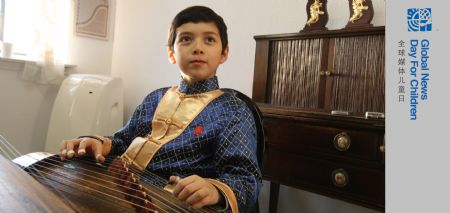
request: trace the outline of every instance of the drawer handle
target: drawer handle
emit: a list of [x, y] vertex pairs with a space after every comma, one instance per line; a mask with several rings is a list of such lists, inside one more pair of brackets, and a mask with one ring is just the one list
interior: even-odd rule
[[333, 143], [335, 147], [338, 151], [345, 151], [349, 149], [351, 144], [351, 139], [349, 135], [345, 132], [342, 132], [338, 134], [334, 137]]
[[348, 184], [349, 180], [349, 177], [347, 173], [344, 169], [340, 168], [342, 169], [337, 169], [332, 172], [332, 181], [335, 186], [340, 187], [344, 187]]
[[327, 75], [325, 76], [331, 76], [333, 73], [330, 71], [320, 71], [319, 74], [321, 76]]
[[385, 145], [384, 144], [380, 146], [379, 149], [382, 153], [385, 153]]

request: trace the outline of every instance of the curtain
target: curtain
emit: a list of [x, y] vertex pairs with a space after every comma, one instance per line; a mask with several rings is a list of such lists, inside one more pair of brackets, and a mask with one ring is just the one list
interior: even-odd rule
[[64, 78], [64, 58], [67, 53], [67, 48], [68, 27], [67, 10], [67, 1], [55, 0], [39, 0], [36, 6], [38, 7], [38, 11], [34, 21], [37, 23], [34, 30], [34, 40], [35, 44], [34, 53], [36, 60], [35, 62], [26, 62], [24, 68], [22, 77], [27, 80], [29, 80], [43, 84], [60, 84]]

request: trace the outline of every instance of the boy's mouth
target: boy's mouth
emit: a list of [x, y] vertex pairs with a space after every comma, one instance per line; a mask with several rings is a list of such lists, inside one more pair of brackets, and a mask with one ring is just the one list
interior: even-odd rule
[[207, 61], [199, 60], [191, 60], [190, 63], [192, 64], [199, 65], [207, 63], [205, 62]]

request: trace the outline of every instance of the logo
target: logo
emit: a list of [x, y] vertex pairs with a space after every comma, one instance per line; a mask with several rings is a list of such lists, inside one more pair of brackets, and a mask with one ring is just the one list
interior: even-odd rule
[[431, 8], [411, 8], [407, 10], [408, 31], [411, 32], [415, 32], [422, 31], [420, 32], [427, 31], [431, 31], [432, 29], [432, 12]]

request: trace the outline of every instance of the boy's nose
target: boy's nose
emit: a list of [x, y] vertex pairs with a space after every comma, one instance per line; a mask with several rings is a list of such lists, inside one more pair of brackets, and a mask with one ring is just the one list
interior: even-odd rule
[[196, 55], [199, 54], [203, 54], [203, 50], [199, 49], [195, 49], [193, 53]]
[[203, 46], [201, 42], [196, 42], [194, 45], [193, 54], [198, 55], [196, 54], [201, 54], [205, 53], [203, 51]]

